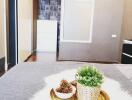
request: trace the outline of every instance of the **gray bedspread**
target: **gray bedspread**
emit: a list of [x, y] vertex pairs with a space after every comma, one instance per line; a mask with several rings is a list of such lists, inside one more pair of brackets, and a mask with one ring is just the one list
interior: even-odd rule
[[[60, 74], [61, 76], [63, 74], [64, 76], [63, 77], [67, 76], [64, 74], [68, 69], [69, 71], [75, 69], [83, 65], [87, 65], [87, 63], [77, 62], [57, 62], [55, 63], [24, 63], [16, 65], [15, 67], [10, 70], [4, 75], [0, 78], [0, 100], [43, 100], [44, 99], [38, 98], [40, 97], [39, 93], [41, 90], [42, 89], [48, 85], [45, 84], [47, 84], [45, 80], [48, 76], [48, 79], [53, 75], [60, 73]], [[128, 65], [112, 64], [91, 64], [94, 65], [104, 73], [104, 74], [108, 79], [109, 85], [107, 84], [108, 89], [107, 87], [106, 91], [108, 91], [110, 95], [111, 100], [132, 100], [132, 65]], [[57, 78], [58, 77], [54, 76], [52, 80], [53, 84], [57, 79]], [[119, 94], [120, 96], [114, 97], [114, 94], [118, 95]], [[43, 92], [44, 95], [47, 92]], [[112, 92], [118, 92], [117, 94]], [[46, 97], [44, 98], [47, 100], [48, 100]], [[123, 99], [123, 97], [125, 98], [127, 99]], [[63, 73], [60, 72], [65, 72]]]

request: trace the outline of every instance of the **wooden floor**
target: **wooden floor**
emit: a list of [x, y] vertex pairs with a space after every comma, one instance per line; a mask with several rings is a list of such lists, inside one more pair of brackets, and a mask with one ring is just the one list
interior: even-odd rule
[[28, 59], [24, 62], [36, 62], [38, 57], [37, 58], [37, 53], [32, 54], [29, 58], [26, 58]]
[[30, 56], [28, 60], [25, 61], [27, 62], [55, 62], [56, 60], [56, 53], [52, 52], [36, 52], [38, 53], [34, 53], [31, 57]]

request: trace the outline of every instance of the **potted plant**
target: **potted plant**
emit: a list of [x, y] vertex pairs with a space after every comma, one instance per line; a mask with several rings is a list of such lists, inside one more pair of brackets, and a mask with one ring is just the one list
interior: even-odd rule
[[79, 68], [76, 75], [77, 87], [77, 94], [78, 100], [98, 100], [98, 96], [99, 96], [101, 90], [101, 86], [103, 82], [103, 80], [104, 78], [102, 73], [94, 67], [92, 66], [85, 66], [80, 68]]

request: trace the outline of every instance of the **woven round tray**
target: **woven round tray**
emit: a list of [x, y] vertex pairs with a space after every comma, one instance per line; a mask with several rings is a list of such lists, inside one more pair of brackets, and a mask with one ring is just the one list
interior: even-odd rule
[[[99, 96], [98, 99], [99, 100], [110, 100], [109, 97], [105, 91], [101, 91]], [[53, 89], [51, 89], [50, 94], [52, 100], [63, 100], [61, 99], [55, 95], [55, 93]], [[78, 100], [76, 96], [76, 94], [71, 97], [71, 98], [65, 100]]]

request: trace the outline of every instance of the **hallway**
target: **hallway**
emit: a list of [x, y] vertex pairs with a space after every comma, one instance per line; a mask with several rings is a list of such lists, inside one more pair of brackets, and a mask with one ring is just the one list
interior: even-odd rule
[[27, 61], [28, 62], [42, 62], [46, 63], [51, 62], [56, 62], [56, 53], [52, 52], [38, 52], [34, 53], [32, 56], [31, 55]]

